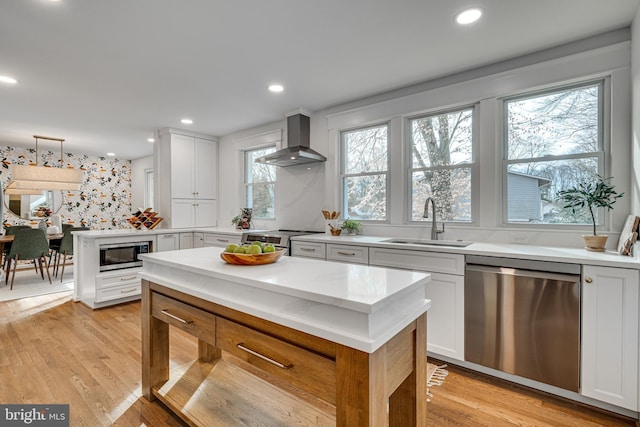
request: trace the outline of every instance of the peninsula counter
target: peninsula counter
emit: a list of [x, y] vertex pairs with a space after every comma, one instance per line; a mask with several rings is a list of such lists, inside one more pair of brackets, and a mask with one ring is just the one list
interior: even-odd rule
[[[143, 341], [142, 392], [148, 400], [158, 399], [193, 426], [232, 422], [235, 416], [248, 416], [240, 408], [257, 405], [244, 401], [251, 391], [233, 391], [242, 385], [229, 379], [248, 374], [227, 374], [238, 365], [248, 364], [283, 383], [278, 390], [250, 375], [242, 382], [254, 392], [259, 385], [266, 387], [259, 400], [276, 399], [254, 415], [266, 425], [298, 424], [352, 426], [390, 425], [423, 426], [426, 422], [426, 313], [431, 304], [424, 295], [430, 276], [423, 273], [290, 257], [284, 257], [274, 264], [258, 266], [237, 266], [224, 263], [220, 258], [221, 248], [202, 248], [143, 255], [142, 325]], [[180, 367], [169, 372], [169, 324], [198, 337], [198, 360], [188, 367]], [[317, 397], [334, 409], [322, 414], [314, 414], [315, 409], [286, 407], [299, 404], [301, 400], [290, 397], [292, 388]], [[222, 391], [228, 404], [220, 405], [215, 396]]]

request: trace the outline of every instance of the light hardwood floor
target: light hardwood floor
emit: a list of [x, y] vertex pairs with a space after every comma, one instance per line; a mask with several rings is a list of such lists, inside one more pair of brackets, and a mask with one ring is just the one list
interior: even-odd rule
[[[99, 310], [91, 310], [82, 304], [73, 302], [69, 292], [0, 303], [0, 403], [70, 403], [71, 426], [182, 426], [182, 422], [159, 403], [146, 401], [141, 395], [140, 386], [141, 369], [140, 314], [140, 302], [125, 304]], [[450, 374], [443, 385], [432, 389], [434, 396], [428, 406], [428, 426], [634, 426], [634, 421], [549, 396], [493, 378], [449, 366]], [[171, 367], [181, 366], [191, 361], [197, 353], [197, 344], [193, 338], [171, 328]]]

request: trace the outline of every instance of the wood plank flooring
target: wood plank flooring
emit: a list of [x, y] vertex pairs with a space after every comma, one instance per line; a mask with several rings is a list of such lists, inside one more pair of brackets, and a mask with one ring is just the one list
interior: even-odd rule
[[[141, 396], [140, 383], [140, 303], [136, 302], [93, 311], [80, 303], [74, 303], [69, 292], [0, 303], [0, 403], [70, 403], [70, 426], [183, 426], [183, 422], [173, 415], [160, 402], [149, 402]], [[427, 425], [432, 426], [635, 426], [635, 421], [550, 396], [480, 374], [449, 366], [449, 374], [443, 386], [433, 387]], [[197, 342], [191, 337], [172, 327], [170, 353], [172, 369], [192, 361], [197, 352]]]

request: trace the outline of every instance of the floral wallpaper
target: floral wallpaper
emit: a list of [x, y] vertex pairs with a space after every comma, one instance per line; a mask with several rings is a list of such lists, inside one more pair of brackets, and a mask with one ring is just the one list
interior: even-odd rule
[[[63, 191], [63, 204], [57, 213], [62, 217], [62, 223], [69, 223], [78, 226], [86, 226], [96, 230], [108, 229], [131, 228], [126, 220], [131, 214], [131, 164], [130, 160], [124, 160], [71, 153], [64, 153], [62, 162], [59, 151], [38, 150], [38, 166], [75, 168], [83, 171], [84, 181], [79, 191]], [[0, 180], [4, 188], [11, 179], [12, 164], [28, 165], [36, 163], [36, 149], [16, 147], [0, 146]], [[29, 219], [22, 219], [10, 212], [5, 204], [3, 219], [4, 225], [33, 224]]]

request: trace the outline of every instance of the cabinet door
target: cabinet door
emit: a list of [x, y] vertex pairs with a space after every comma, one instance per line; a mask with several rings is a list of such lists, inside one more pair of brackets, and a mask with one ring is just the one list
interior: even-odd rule
[[166, 234], [159, 234], [157, 237], [157, 242], [155, 250], [157, 252], [175, 250], [179, 249], [180, 245], [179, 238], [179, 233], [168, 233]]
[[194, 162], [195, 151], [194, 150], [194, 138], [177, 134], [171, 135], [171, 198], [195, 198], [195, 185], [194, 180], [196, 172]]
[[171, 228], [184, 228], [193, 227], [195, 224], [195, 199], [171, 199]]
[[215, 200], [205, 200], [199, 199], [195, 201], [195, 226], [200, 227], [217, 226], [217, 204]]
[[189, 249], [194, 247], [194, 233], [180, 233], [179, 236], [179, 247], [181, 250], [184, 249]]
[[194, 160], [195, 172], [195, 198], [200, 199], [217, 199], [217, 143], [210, 141], [195, 138], [195, 156]]
[[193, 248], [200, 248], [204, 247], [204, 233], [200, 233], [194, 232], [193, 235]]
[[432, 353], [457, 359], [464, 360], [464, 276], [431, 273], [431, 280], [426, 286], [426, 298], [431, 300], [432, 305], [428, 312], [427, 333], [427, 350]]
[[203, 238], [204, 239], [203, 243], [205, 247], [209, 247], [213, 246], [218, 247], [226, 247], [230, 244], [234, 244], [241, 245], [241, 235], [234, 236], [234, 235], [206, 233]]
[[582, 277], [582, 339], [581, 394], [590, 397], [635, 411], [638, 407], [638, 336], [639, 272], [635, 270], [584, 265]]

